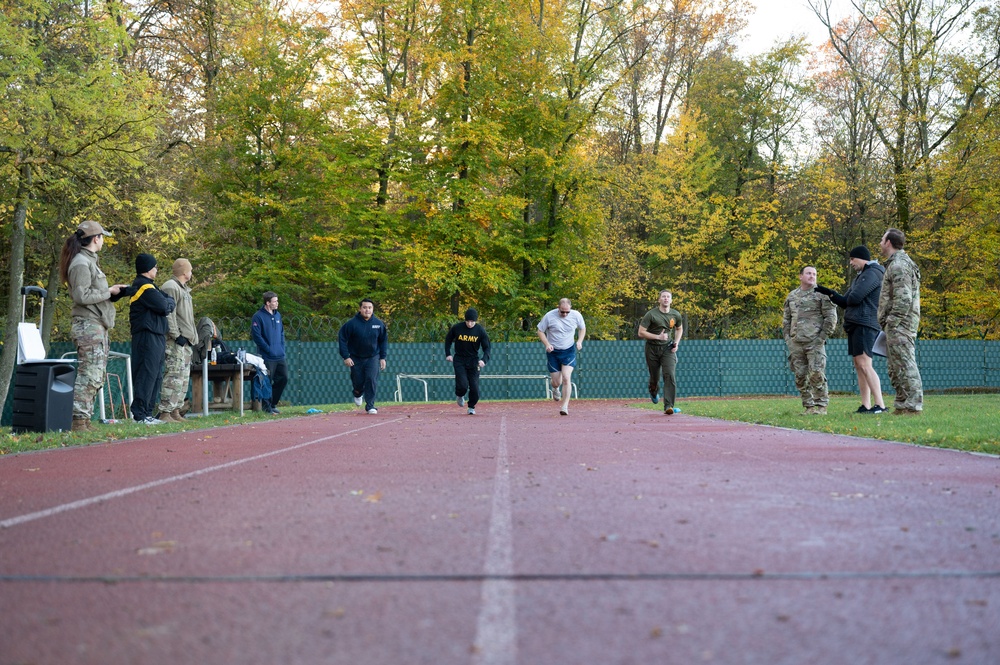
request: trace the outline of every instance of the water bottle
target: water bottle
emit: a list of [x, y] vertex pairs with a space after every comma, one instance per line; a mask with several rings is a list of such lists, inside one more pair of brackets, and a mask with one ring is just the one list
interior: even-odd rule
[[246, 363], [246, 353], [245, 349], [240, 348], [237, 352], [237, 358], [239, 363], [244, 364]]
[[216, 365], [217, 363], [217, 350], [215, 346], [213, 346], [211, 350], [210, 360], [210, 364], [212, 365]]

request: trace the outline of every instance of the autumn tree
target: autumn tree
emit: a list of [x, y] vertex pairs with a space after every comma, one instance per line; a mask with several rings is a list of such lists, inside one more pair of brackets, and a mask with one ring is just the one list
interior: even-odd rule
[[[116, 179], [139, 167], [145, 143], [151, 142], [150, 131], [161, 112], [144, 76], [130, 71], [121, 64], [130, 40], [119, 24], [120, 5], [113, 3], [94, 5], [66, 0], [20, 0], [0, 3], [0, 69], [4, 82], [0, 105], [0, 163], [14, 203], [3, 225], [12, 245], [7, 275], [7, 311], [4, 349], [0, 361], [0, 404], [4, 401], [14, 364], [18, 308], [25, 264], [25, 244], [28, 225], [44, 225], [48, 234], [66, 237], [72, 230], [72, 222], [81, 211], [83, 199], [117, 200]], [[39, 200], [69, 202], [70, 208], [52, 218], [35, 218]], [[58, 225], [69, 221], [69, 229]]]
[[967, 27], [977, 9], [986, 5], [980, 0], [852, 0], [851, 5], [857, 13], [857, 19], [840, 26], [830, 17], [831, 0], [811, 0], [810, 5], [828, 30], [831, 44], [843, 61], [854, 82], [859, 86], [861, 107], [887, 153], [892, 167], [897, 226], [906, 233], [911, 229], [913, 189], [931, 185], [932, 171], [924, 168], [949, 137], [967, 121], [979, 94], [996, 79], [1000, 66], [1000, 51], [977, 48], [976, 40], [967, 39]]

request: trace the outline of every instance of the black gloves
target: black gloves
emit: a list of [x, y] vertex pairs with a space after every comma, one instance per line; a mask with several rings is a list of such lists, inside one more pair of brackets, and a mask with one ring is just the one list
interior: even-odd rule
[[824, 295], [829, 296], [836, 295], [836, 292], [828, 288], [823, 286], [817, 285], [815, 288], [816, 291]]
[[178, 346], [184, 347], [190, 345], [190, 341], [186, 337], [182, 336], [178, 336], [175, 341]]

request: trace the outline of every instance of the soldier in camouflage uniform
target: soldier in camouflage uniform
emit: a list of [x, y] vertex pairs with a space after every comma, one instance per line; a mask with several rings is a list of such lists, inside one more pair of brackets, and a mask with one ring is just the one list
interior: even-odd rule
[[827, 358], [825, 346], [826, 340], [836, 327], [838, 317], [836, 307], [827, 295], [815, 291], [817, 273], [814, 267], [806, 266], [800, 271], [800, 287], [790, 292], [784, 301], [783, 334], [788, 350], [789, 364], [795, 376], [796, 387], [800, 392], [805, 414], [824, 415], [829, 401], [828, 386], [825, 371]]
[[78, 362], [74, 390], [72, 431], [86, 431], [94, 429], [91, 422], [95, 397], [104, 384], [109, 353], [109, 332], [114, 326], [116, 310], [113, 303], [128, 293], [129, 285], [119, 284], [109, 287], [106, 277], [99, 266], [97, 253], [103, 248], [105, 235], [110, 235], [95, 221], [88, 220], [81, 223], [75, 233], [66, 240], [60, 258], [60, 277], [68, 287], [73, 304], [71, 312], [71, 336], [77, 349]]
[[920, 316], [920, 269], [903, 249], [905, 237], [902, 231], [890, 228], [881, 239], [881, 251], [887, 260], [878, 307], [878, 322], [886, 336], [888, 375], [895, 390], [894, 415], [919, 414], [922, 410], [922, 382], [915, 356], [915, 344]]
[[161, 286], [161, 291], [174, 298], [176, 305], [175, 310], [167, 315], [168, 329], [166, 336], [165, 367], [160, 394], [159, 411], [157, 418], [166, 422], [186, 422], [180, 411], [187, 394], [193, 346], [198, 340], [198, 332], [195, 325], [192, 300], [188, 283], [194, 274], [189, 260], [179, 257], [172, 265], [172, 277]]

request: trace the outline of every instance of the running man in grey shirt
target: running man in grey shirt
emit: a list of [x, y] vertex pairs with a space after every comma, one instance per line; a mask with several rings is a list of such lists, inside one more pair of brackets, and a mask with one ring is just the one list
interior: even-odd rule
[[[576, 351], [581, 350], [586, 334], [586, 327], [582, 315], [577, 311], [573, 310], [571, 301], [566, 297], [559, 301], [559, 308], [548, 311], [537, 326], [538, 336], [546, 350], [548, 367], [554, 399], [560, 402], [560, 415], [568, 415], [568, 408], [572, 390], [571, 376], [576, 364]], [[574, 345], [574, 335], [578, 329], [579, 335]], [[561, 394], [563, 385], [566, 389], [565, 394]]]

